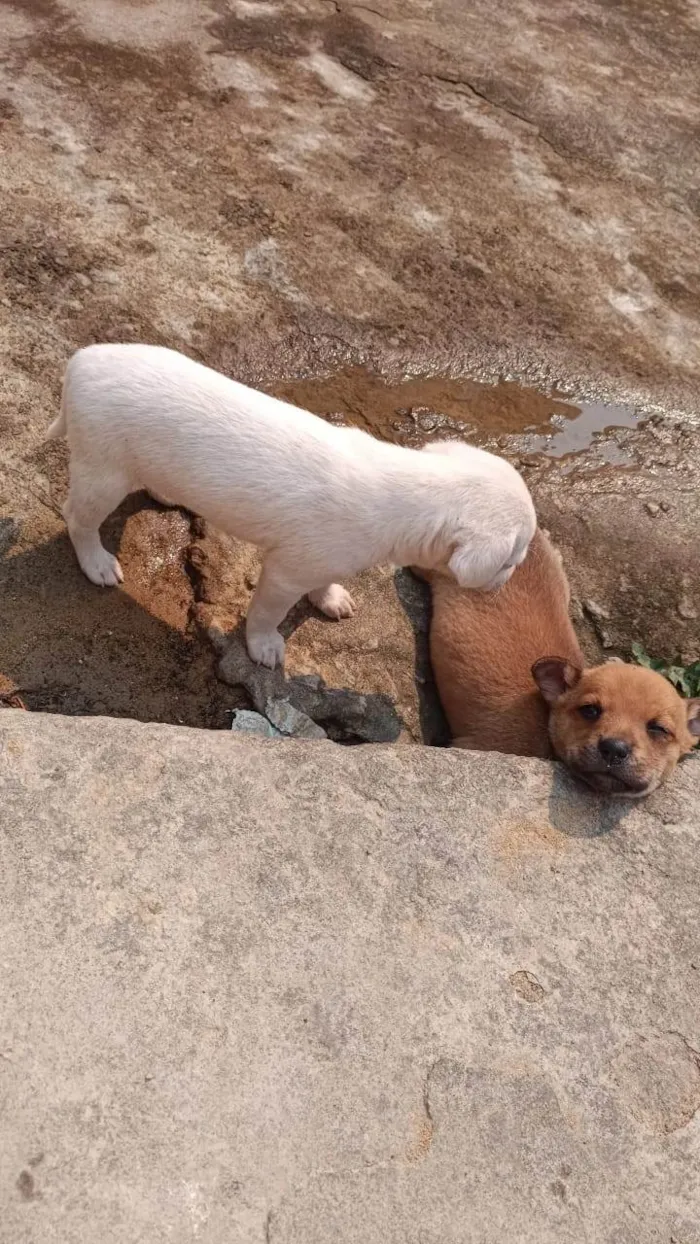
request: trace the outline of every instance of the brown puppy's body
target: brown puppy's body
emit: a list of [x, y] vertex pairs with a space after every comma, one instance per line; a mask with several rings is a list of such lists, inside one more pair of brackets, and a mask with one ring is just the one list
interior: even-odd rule
[[672, 772], [681, 755], [691, 750], [700, 732], [700, 700], [683, 700], [667, 680], [653, 671], [618, 662], [587, 669], [568, 613], [569, 588], [560, 558], [544, 533], [538, 530], [527, 557], [500, 591], [485, 594], [464, 590], [444, 576], [432, 573], [433, 611], [430, 639], [431, 658], [438, 691], [457, 747], [533, 756], [558, 757], [580, 778], [601, 793], [636, 798], [651, 792]]
[[431, 575], [433, 610], [430, 638], [431, 661], [442, 704], [456, 745], [475, 750], [495, 750], [510, 754], [550, 757], [554, 754], [548, 731], [549, 710], [536, 685], [530, 669], [543, 656], [555, 655], [582, 669], [584, 661], [569, 615], [569, 588], [560, 558], [545, 535], [538, 528], [525, 561], [497, 594], [465, 592], [453, 580], [441, 575]]

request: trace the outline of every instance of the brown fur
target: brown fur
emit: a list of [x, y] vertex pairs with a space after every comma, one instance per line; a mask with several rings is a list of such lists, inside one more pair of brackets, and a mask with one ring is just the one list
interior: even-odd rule
[[[596, 789], [613, 794], [646, 794], [672, 771], [681, 755], [690, 751], [700, 730], [700, 701], [684, 701], [664, 678], [650, 670], [613, 662], [587, 670], [568, 612], [570, 592], [560, 556], [542, 531], [538, 530], [526, 559], [500, 591], [487, 594], [461, 590], [451, 578], [434, 573], [429, 576], [433, 598], [430, 650], [435, 679], [456, 747], [529, 756], [558, 757]], [[598, 747], [600, 739], [621, 740], [630, 750], [623, 763], [606, 763]], [[580, 705], [598, 705], [601, 716], [595, 722], [582, 718]], [[667, 734], [647, 728], [654, 722], [666, 728]]]
[[532, 677], [531, 666], [543, 656], [558, 655], [581, 668], [585, 663], [568, 613], [569, 589], [560, 559], [545, 536], [538, 529], [526, 559], [503, 588], [492, 594], [462, 591], [451, 577], [431, 575], [433, 610], [430, 637], [430, 653], [436, 683], [453, 738], [464, 748], [548, 757], [553, 753], [548, 734], [548, 710]]

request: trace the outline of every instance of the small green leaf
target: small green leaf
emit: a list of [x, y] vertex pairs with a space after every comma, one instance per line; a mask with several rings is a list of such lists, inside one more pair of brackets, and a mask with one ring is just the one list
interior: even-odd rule
[[659, 673], [663, 676], [683, 695], [691, 698], [700, 696], [700, 659], [685, 666], [681, 664], [667, 664], [664, 660], [651, 657], [639, 643], [632, 643], [631, 648], [631, 653], [634, 660], [639, 665]]
[[644, 649], [640, 644], [636, 642], [632, 644], [631, 649], [632, 654], [636, 662], [640, 665], [650, 668], [651, 666], [651, 659]]
[[666, 678], [680, 691], [687, 696], [691, 696], [690, 687], [685, 668], [680, 666], [670, 666], [665, 672]]

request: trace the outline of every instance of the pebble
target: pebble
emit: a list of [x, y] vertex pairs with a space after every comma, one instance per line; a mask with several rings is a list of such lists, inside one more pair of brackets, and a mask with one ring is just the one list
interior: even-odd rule
[[648, 502], [645, 504], [645, 508], [648, 514], [652, 517], [656, 517], [661, 511], [661, 507], [658, 503], [654, 502]]
[[683, 575], [682, 584], [683, 594], [677, 605], [677, 609], [679, 616], [685, 620], [693, 620], [697, 618], [698, 614], [691, 592], [693, 585], [690, 575]]
[[270, 738], [281, 737], [281, 731], [277, 730], [262, 714], [249, 710], [235, 710], [232, 716], [231, 731], [257, 735]]
[[593, 617], [600, 620], [610, 620], [610, 612], [602, 606], [592, 599], [584, 600], [584, 609]]

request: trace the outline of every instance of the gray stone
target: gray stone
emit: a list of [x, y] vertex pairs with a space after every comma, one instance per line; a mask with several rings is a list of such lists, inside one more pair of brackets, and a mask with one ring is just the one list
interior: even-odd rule
[[235, 710], [232, 715], [231, 728], [233, 732], [257, 735], [268, 738], [281, 737], [282, 733], [262, 714], [248, 710]]
[[284, 671], [279, 667], [273, 670], [253, 662], [248, 655], [242, 635], [237, 632], [220, 641], [222, 653], [218, 666], [219, 677], [230, 686], [243, 686], [250, 696], [257, 710], [263, 714], [268, 699], [283, 698], [287, 689]]
[[645, 802], [608, 804], [579, 789], [556, 767], [544, 762], [414, 747], [344, 748], [110, 720], [0, 713], [0, 942], [3, 951], [0, 1029], [2, 1238], [24, 1244], [166, 1244], [504, 1244], [578, 1244], [582, 1241], [697, 1244], [700, 1080], [699, 762], [689, 759], [666, 789]]
[[325, 731], [319, 726], [315, 724], [307, 714], [298, 710], [285, 699], [268, 699], [265, 710], [267, 718], [280, 733], [285, 736], [306, 739], [323, 739], [327, 738]]
[[401, 721], [394, 706], [388, 696], [377, 694], [363, 695], [345, 688], [328, 688], [321, 677], [311, 675], [301, 675], [290, 681], [288, 696], [319, 724], [323, 724], [330, 736], [341, 741], [354, 741], [370, 743], [395, 742], [401, 733]]
[[219, 677], [231, 685], [244, 687], [259, 712], [266, 714], [269, 701], [285, 701], [323, 728], [325, 734], [337, 741], [368, 742], [393, 742], [398, 739], [402, 728], [401, 720], [389, 697], [378, 693], [364, 695], [344, 688], [329, 688], [319, 675], [301, 675], [287, 679], [282, 669], [270, 670], [251, 661], [247, 653], [242, 635], [237, 632], [221, 643], [222, 653], [218, 667]]

